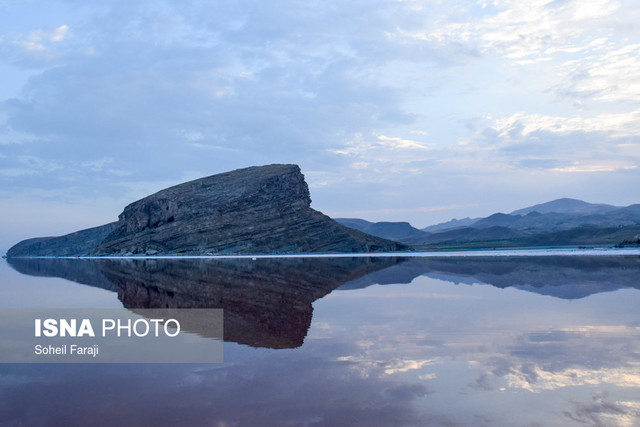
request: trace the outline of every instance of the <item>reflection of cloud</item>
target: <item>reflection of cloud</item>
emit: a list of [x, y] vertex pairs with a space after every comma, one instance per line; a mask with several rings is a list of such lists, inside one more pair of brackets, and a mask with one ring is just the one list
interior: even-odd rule
[[[358, 425], [364, 426], [413, 425], [427, 425], [429, 416], [418, 413], [411, 403], [430, 392], [421, 382], [405, 383], [395, 381], [389, 376], [362, 377], [347, 364], [326, 362], [323, 358], [280, 354], [263, 355], [262, 357], [219, 366], [167, 365], [134, 366], [94, 365], [89, 367], [81, 365], [34, 365], [18, 368], [25, 381], [3, 382], [0, 388], [0, 419], [11, 424], [45, 425], [57, 420], [68, 425], [82, 424], [89, 420], [97, 420], [108, 425], [256, 425]], [[100, 404], [87, 405], [87, 390], [91, 390], [90, 399]], [[12, 368], [5, 365], [0, 373], [4, 377]]]
[[524, 366], [513, 370], [504, 377], [508, 380], [509, 387], [526, 390], [532, 392], [538, 393], [545, 390], [553, 390], [564, 387], [588, 385], [599, 386], [606, 383], [622, 387], [627, 387], [636, 388], [640, 387], [640, 373], [638, 370], [639, 366], [633, 366], [626, 368], [616, 368], [592, 369], [572, 368], [557, 372], [546, 371], [540, 366], [533, 366], [522, 365]]
[[[425, 367], [439, 363], [435, 360], [430, 359], [420, 360], [399, 359], [395, 358], [387, 361], [379, 360], [373, 360], [366, 358], [349, 355], [336, 358], [337, 362], [346, 362], [355, 369], [363, 372], [365, 376], [374, 375], [391, 375], [415, 370], [419, 370]], [[358, 347], [368, 352], [372, 351], [375, 343], [371, 342], [357, 342]], [[423, 379], [430, 378], [433, 374], [425, 374]]]
[[432, 365], [437, 362], [434, 360], [393, 360], [386, 364], [384, 368], [384, 374], [391, 375], [400, 372], [406, 372], [412, 370], [417, 370], [421, 369], [426, 366]]
[[[637, 294], [631, 291], [569, 302], [517, 291], [486, 286], [467, 288], [419, 277], [412, 285], [394, 286], [397, 300], [366, 298], [368, 293], [391, 293], [382, 287], [352, 292], [361, 296], [360, 303], [344, 300], [342, 292], [314, 305], [315, 319], [305, 344], [296, 350], [276, 351], [259, 350], [226, 343], [224, 365], [98, 366], [69, 365], [0, 366], [0, 407], [0, 424], [46, 424], [54, 419], [72, 425], [96, 416], [105, 423], [124, 425], [156, 424], [299, 425], [482, 425], [563, 425], [570, 423], [631, 425], [640, 418], [638, 355], [640, 327], [625, 324], [638, 321], [634, 311]], [[475, 299], [425, 301], [412, 298], [422, 290], [480, 297]]]
[[640, 416], [640, 402], [610, 402], [606, 393], [601, 393], [593, 396], [590, 403], [572, 402], [574, 409], [573, 411], [564, 411], [563, 414], [567, 419], [577, 422], [581, 424], [599, 426], [609, 425], [624, 426], [634, 426]]
[[[458, 361], [465, 361], [471, 380], [462, 385], [465, 392], [474, 393], [492, 392], [513, 393], [524, 391], [547, 396], [564, 389], [593, 388], [600, 390], [616, 390], [623, 396], [640, 389], [640, 365], [637, 360], [637, 344], [640, 340], [640, 328], [614, 324], [558, 327], [541, 330], [531, 329], [515, 322], [513, 331], [508, 327], [493, 331], [485, 319], [479, 318], [475, 327], [466, 323], [464, 319], [457, 318], [458, 325], [446, 333], [439, 328], [435, 334], [441, 340], [426, 339], [436, 332], [430, 327], [423, 331], [419, 328], [408, 335], [403, 328], [400, 335], [391, 328], [362, 328], [356, 333], [361, 339], [353, 344], [357, 349], [350, 352], [353, 356], [344, 356], [341, 360], [348, 363], [364, 377], [412, 372], [415, 378], [425, 380], [451, 381], [451, 368]], [[621, 399], [626, 403], [617, 405], [624, 408], [624, 419], [640, 416], [633, 408], [640, 403], [632, 399]], [[404, 291], [396, 294], [396, 302], [405, 301], [404, 297], [415, 299], [414, 293]], [[434, 313], [438, 324], [449, 320], [442, 315]], [[361, 294], [367, 304], [376, 304]], [[415, 344], [429, 340], [429, 346]], [[425, 335], [419, 338], [414, 334], [418, 332]], [[381, 294], [383, 290], [376, 290], [375, 294]], [[416, 323], [425, 322], [413, 318]], [[411, 328], [410, 323], [401, 323]]]

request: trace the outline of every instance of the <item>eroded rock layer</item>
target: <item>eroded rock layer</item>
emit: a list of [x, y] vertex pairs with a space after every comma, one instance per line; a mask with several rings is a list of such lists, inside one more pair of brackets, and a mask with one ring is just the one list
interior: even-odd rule
[[297, 165], [270, 165], [243, 169], [195, 180], [163, 190], [127, 206], [120, 216], [117, 228], [93, 251], [96, 255], [155, 254], [223, 254], [268, 253], [347, 252], [391, 251], [406, 248], [400, 244], [368, 235], [342, 226], [321, 213], [312, 209], [308, 187]]

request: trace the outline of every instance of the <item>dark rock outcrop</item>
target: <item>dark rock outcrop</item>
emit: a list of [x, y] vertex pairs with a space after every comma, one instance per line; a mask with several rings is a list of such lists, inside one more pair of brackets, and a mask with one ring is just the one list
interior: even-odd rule
[[[116, 223], [56, 238], [33, 239], [19, 243], [8, 251], [8, 257], [24, 256], [134, 255], [192, 255], [225, 254], [292, 253], [345, 253], [406, 250], [406, 245], [366, 234], [343, 226], [310, 207], [311, 202], [308, 187], [298, 165], [269, 165], [260, 167], [251, 167], [195, 180], [168, 188], [133, 203], [126, 207]], [[93, 233], [89, 239], [69, 237], [89, 232]]]

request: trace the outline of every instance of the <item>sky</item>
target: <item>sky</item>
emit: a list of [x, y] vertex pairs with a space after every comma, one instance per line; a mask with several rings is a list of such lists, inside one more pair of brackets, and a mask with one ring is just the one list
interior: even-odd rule
[[276, 163], [298, 163], [310, 187], [313, 207], [333, 217], [358, 217], [373, 221], [407, 221], [419, 228], [454, 218], [486, 216], [564, 197], [623, 206], [640, 202], [640, 3], [604, 0], [452, 1], [387, 0], [169, 1], [0, 0], [0, 247], [6, 248], [27, 237], [61, 234], [113, 221], [127, 204], [170, 185], [242, 167]]

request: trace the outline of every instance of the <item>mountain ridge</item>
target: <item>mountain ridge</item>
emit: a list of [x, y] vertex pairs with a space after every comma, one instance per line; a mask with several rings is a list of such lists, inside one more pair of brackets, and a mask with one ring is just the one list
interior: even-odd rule
[[605, 204], [596, 204], [583, 201], [578, 199], [568, 198], [562, 198], [520, 209], [511, 212], [510, 215], [524, 215], [535, 211], [543, 214], [548, 213], [562, 213], [581, 214], [604, 213], [620, 208], [616, 206]]
[[[431, 248], [463, 248], [531, 246], [574, 245], [605, 244], [610, 245], [632, 243], [639, 240], [640, 228], [640, 204], [619, 207], [605, 204], [594, 204], [575, 199], [562, 198], [516, 210], [510, 213], [495, 213], [483, 218], [452, 220], [419, 230], [406, 223], [377, 223], [356, 219], [349, 219], [344, 225], [357, 228], [366, 225], [363, 230], [374, 235], [378, 235], [376, 224], [385, 224], [385, 237], [418, 247]], [[396, 229], [389, 224], [404, 224], [404, 229], [411, 228], [412, 233], [392, 233]]]

